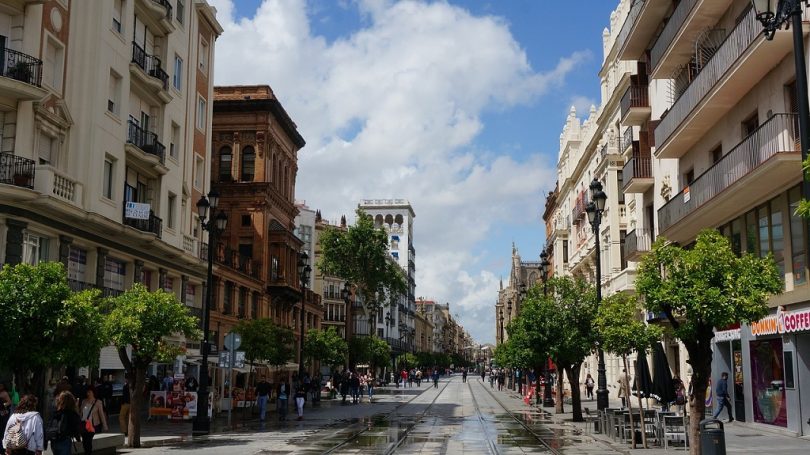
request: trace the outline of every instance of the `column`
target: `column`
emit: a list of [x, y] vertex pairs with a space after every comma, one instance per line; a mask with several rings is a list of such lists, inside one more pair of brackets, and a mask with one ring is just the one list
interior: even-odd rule
[[144, 263], [142, 260], [136, 259], [134, 263], [133, 284], [138, 283], [143, 283], [143, 273]]
[[186, 299], [186, 290], [188, 285], [189, 279], [190, 278], [186, 275], [181, 275], [181, 289], [180, 300], [183, 304], [191, 306], [195, 302], [187, 302]]
[[24, 231], [29, 223], [12, 219], [6, 219], [7, 230], [6, 245], [5, 264], [16, 265], [21, 263], [23, 259], [23, 243]]
[[65, 270], [67, 270], [69, 266], [70, 252], [70, 247], [73, 241], [71, 237], [60, 235], [59, 238], [59, 261], [65, 266]]
[[104, 281], [106, 266], [106, 260], [109, 253], [108, 249], [101, 248], [97, 248], [96, 273], [96, 281], [95, 279], [96, 286], [102, 289], [104, 288]]

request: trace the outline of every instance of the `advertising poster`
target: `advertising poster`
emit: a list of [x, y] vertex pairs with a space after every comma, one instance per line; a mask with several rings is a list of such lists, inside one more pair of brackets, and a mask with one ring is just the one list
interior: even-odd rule
[[[198, 394], [195, 392], [185, 392], [185, 409], [188, 417], [192, 418], [196, 416], [198, 411]], [[208, 413], [210, 418], [212, 415], [213, 401], [214, 399], [213, 392], [209, 392], [209, 396], [208, 405], [209, 411]]]
[[149, 416], [167, 416], [171, 415], [171, 404], [166, 402], [172, 398], [167, 399], [167, 395], [165, 391], [150, 391], [149, 410]]
[[171, 408], [171, 420], [181, 420], [187, 417], [188, 412], [186, 408], [186, 403], [187, 401], [183, 374], [175, 374], [171, 394], [170, 406]]

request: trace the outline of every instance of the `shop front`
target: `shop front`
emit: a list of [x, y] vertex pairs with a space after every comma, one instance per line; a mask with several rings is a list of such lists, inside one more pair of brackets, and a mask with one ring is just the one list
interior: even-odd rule
[[[745, 413], [751, 422], [784, 430], [800, 436], [810, 435], [810, 398], [808, 393], [801, 394], [800, 390], [810, 391], [810, 304], [794, 305], [787, 309], [780, 307], [770, 315], [749, 325], [743, 325], [740, 331], [739, 352], [733, 347], [736, 340], [731, 341], [729, 370], [722, 370], [723, 360], [715, 359], [715, 365], [721, 364], [721, 369], [713, 368], [713, 380], [717, 380], [722, 372], [735, 369], [737, 356], [742, 359], [742, 369]], [[734, 370], [735, 386], [738, 372]], [[716, 342], [718, 348], [724, 343]], [[719, 357], [725, 356], [721, 351]]]
[[713, 369], [714, 374], [713, 385], [723, 371], [729, 373], [728, 388], [735, 419], [739, 421], [746, 421], [745, 393], [743, 359], [740, 324], [738, 323], [719, 331], [716, 331], [714, 341], [715, 348], [713, 358]]

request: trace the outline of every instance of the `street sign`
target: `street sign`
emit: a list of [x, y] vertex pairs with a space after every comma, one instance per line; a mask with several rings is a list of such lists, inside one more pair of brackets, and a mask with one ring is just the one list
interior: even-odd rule
[[241, 335], [234, 332], [229, 332], [224, 338], [225, 347], [230, 351], [236, 351], [240, 347], [241, 343]]
[[223, 351], [219, 353], [218, 366], [221, 368], [228, 368], [230, 365], [230, 352], [228, 351]]
[[235, 357], [233, 366], [236, 368], [243, 368], [245, 365], [245, 351], [237, 351], [236, 350], [234, 358]]

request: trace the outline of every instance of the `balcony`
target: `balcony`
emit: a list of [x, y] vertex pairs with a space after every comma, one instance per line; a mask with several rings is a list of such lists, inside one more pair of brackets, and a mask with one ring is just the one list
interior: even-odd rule
[[711, 29], [729, 8], [732, 2], [731, 0], [681, 0], [673, 12], [667, 20], [665, 25], [650, 51], [651, 77], [656, 78], [666, 79], [676, 70], [678, 66], [690, 61], [695, 56], [695, 43], [699, 41], [706, 30]]
[[5, 37], [0, 37], [0, 77], [0, 96], [14, 100], [23, 101], [30, 101], [42, 99], [48, 92], [41, 88], [42, 70], [42, 61], [34, 57], [5, 47]]
[[95, 283], [91, 283], [69, 278], [68, 283], [70, 289], [75, 292], [78, 292], [90, 289], [96, 289], [97, 287]]
[[661, 22], [665, 17], [672, 3], [672, 0], [635, 0], [617, 38], [616, 43], [618, 50], [618, 56], [620, 60], [638, 60], [643, 55], [652, 39], [658, 30]]
[[22, 157], [9, 153], [0, 153], [0, 184], [12, 185], [23, 188], [34, 189], [36, 162], [30, 159]]
[[325, 313], [323, 319], [322, 318], [322, 323], [344, 323], [345, 325], [346, 318], [345, 316], [331, 315]]
[[643, 254], [650, 251], [653, 237], [652, 230], [648, 229], [637, 228], [627, 233], [625, 239], [625, 257], [627, 260], [634, 261], [638, 260]]
[[640, 84], [632, 83], [628, 88], [622, 98], [620, 103], [621, 107], [621, 123], [626, 126], [640, 126], [650, 117], [651, 111], [649, 100], [649, 88], [647, 84]]
[[762, 26], [751, 9], [720, 46], [662, 118], [655, 130], [656, 157], [661, 158], [680, 158], [739, 102], [741, 95], [748, 92], [792, 50], [791, 31], [776, 31], [773, 41], [766, 41], [762, 33]]
[[685, 188], [658, 210], [659, 232], [671, 240], [684, 243], [689, 241], [703, 228], [716, 226], [767, 197], [775, 191], [801, 181], [800, 148], [797, 114], [776, 114], [735, 147], [715, 164], [695, 179], [691, 185]]
[[635, 142], [633, 138], [633, 127], [626, 127], [622, 135], [619, 140], [619, 150], [620, 154], [624, 155], [625, 154], [632, 149], [633, 143]]
[[137, 80], [146, 85], [157, 94], [159, 99], [165, 103], [170, 102], [172, 98], [168, 91], [169, 85], [169, 74], [163, 69], [161, 59], [157, 56], [148, 54], [139, 43], [132, 41], [132, 59], [130, 65], [130, 72], [133, 77], [133, 80]]
[[135, 3], [136, 13], [140, 13], [139, 18], [148, 24], [153, 31], [165, 34], [171, 33], [175, 28], [172, 20], [173, 14], [173, 8], [169, 0], [137, 0]]
[[587, 196], [586, 192], [582, 191], [575, 199], [574, 204], [574, 208], [571, 215], [573, 222], [575, 225], [580, 223], [580, 218], [583, 218], [585, 214], [585, 209], [588, 203]]
[[[161, 238], [162, 232], [162, 219], [154, 215], [154, 211], [150, 210], [148, 219], [138, 219], [126, 217], [126, 213], [123, 214], [122, 219], [123, 224], [143, 232], [154, 234], [157, 238]], [[123, 206], [127, 205], [125, 200]]]
[[144, 129], [133, 119], [128, 120], [128, 128], [127, 145], [131, 145], [126, 150], [137, 157], [149, 163], [164, 175], [167, 171], [164, 165], [165, 161], [165, 147], [158, 139], [157, 134]]
[[44, 195], [48, 195], [76, 206], [80, 208], [82, 201], [83, 185], [79, 182], [66, 174], [50, 165], [41, 165], [36, 167], [40, 177], [34, 181], [34, 189]]
[[239, 253], [238, 251], [226, 246], [219, 245], [215, 259], [216, 262], [226, 266], [241, 273], [257, 279], [261, 278], [261, 268], [259, 263], [248, 256]]
[[633, 156], [625, 165], [622, 172], [624, 184], [622, 190], [625, 194], [634, 193], [643, 193], [654, 184], [654, 180], [652, 172], [652, 160], [649, 154], [649, 149], [644, 153], [639, 151], [639, 142], [634, 140], [633, 147]]

